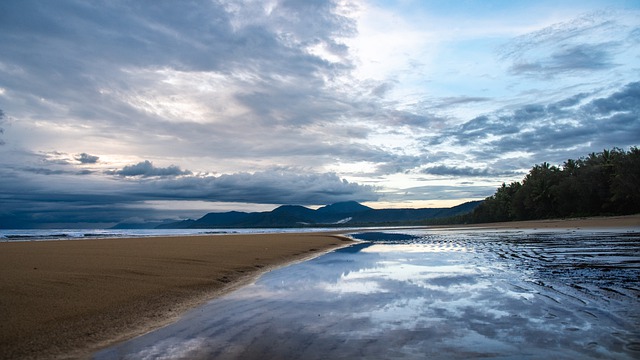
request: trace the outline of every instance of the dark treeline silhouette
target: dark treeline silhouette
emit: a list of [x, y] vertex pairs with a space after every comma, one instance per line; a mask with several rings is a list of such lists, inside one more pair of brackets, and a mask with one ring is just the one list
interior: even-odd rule
[[513, 182], [508, 185], [503, 183], [492, 196], [488, 197], [471, 213], [439, 221], [441, 223], [477, 223], [589, 216], [620, 215], [640, 213], [640, 149], [632, 146], [629, 151], [615, 148], [574, 160], [569, 159], [561, 167], [553, 166], [545, 162], [534, 166], [521, 182]]

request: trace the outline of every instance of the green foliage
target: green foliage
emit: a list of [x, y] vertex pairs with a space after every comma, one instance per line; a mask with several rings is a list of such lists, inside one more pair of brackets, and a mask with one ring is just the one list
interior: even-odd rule
[[640, 212], [640, 149], [633, 147], [628, 151], [616, 148], [598, 153], [592, 153], [578, 160], [568, 160], [560, 167], [552, 166], [546, 162], [540, 165], [535, 165], [521, 182], [514, 182], [508, 185], [504, 184], [491, 196], [461, 221], [475, 223], [587, 216], [632, 214]]

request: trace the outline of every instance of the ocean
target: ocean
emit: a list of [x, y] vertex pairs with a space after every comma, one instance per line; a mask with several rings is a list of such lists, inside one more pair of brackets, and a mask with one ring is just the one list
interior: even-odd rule
[[[223, 229], [113, 229], [36, 229], [20, 230], [0, 229], [0, 242], [15, 241], [37, 241], [95, 239], [165, 236], [215, 235], [216, 234], [252, 234], [300, 232], [319, 232], [337, 230], [334, 228], [247, 228], [228, 229]], [[340, 230], [353, 230], [349, 228], [340, 228]]]

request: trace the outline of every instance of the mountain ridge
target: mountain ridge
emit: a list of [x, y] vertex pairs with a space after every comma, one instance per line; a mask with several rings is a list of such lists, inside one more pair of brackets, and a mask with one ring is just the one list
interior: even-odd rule
[[210, 228], [268, 228], [283, 227], [288, 228], [322, 226], [359, 226], [400, 225], [437, 218], [456, 216], [470, 212], [482, 202], [480, 201], [472, 201], [448, 208], [390, 209], [374, 209], [353, 201], [347, 201], [327, 205], [315, 210], [299, 205], [282, 205], [271, 211], [259, 212], [240, 212], [236, 211], [222, 212], [211, 212], [195, 220], [190, 219], [157, 226], [156, 229], [187, 229]]

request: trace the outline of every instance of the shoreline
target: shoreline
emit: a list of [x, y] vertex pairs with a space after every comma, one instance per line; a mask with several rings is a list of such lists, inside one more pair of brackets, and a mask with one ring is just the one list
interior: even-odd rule
[[[359, 230], [338, 228], [330, 232], [228, 234], [67, 240], [0, 243], [0, 318], [0, 358], [38, 359], [65, 358], [88, 358], [93, 352], [171, 323], [187, 311], [249, 283], [270, 270], [315, 257], [350, 244], [352, 240], [342, 235]], [[420, 227], [438, 229], [475, 229], [479, 231], [497, 229], [539, 229], [640, 228], [640, 214], [608, 217]], [[377, 231], [362, 227], [361, 231]]]
[[0, 243], [0, 318], [0, 358], [22, 359], [87, 358], [94, 352], [115, 343], [137, 336], [170, 323], [187, 311], [253, 281], [262, 274], [276, 268], [314, 257], [349, 244], [351, 240], [336, 233], [289, 233], [285, 234], [246, 234], [128, 238]]
[[573, 218], [533, 220], [504, 222], [488, 223], [432, 226], [431, 228], [467, 228], [490, 229], [573, 229], [614, 228], [640, 227], [640, 214], [632, 215]]

